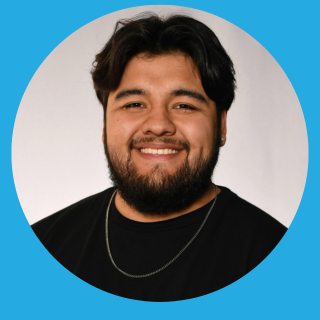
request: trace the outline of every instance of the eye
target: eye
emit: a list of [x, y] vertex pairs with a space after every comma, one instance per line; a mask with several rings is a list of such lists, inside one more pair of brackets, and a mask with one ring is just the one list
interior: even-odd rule
[[143, 104], [139, 103], [131, 103], [125, 106], [126, 109], [135, 108], [140, 108], [145, 107]]
[[176, 106], [173, 108], [178, 109], [193, 110], [195, 110], [195, 108], [189, 105], [185, 104], [180, 104]]

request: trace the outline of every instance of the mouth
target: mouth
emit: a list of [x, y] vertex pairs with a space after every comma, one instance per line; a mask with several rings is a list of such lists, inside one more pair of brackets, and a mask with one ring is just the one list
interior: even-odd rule
[[141, 149], [138, 149], [141, 153], [155, 155], [165, 155], [178, 153], [179, 151], [175, 149], [170, 149], [166, 148], [162, 149], [144, 148], [139, 148]]
[[141, 157], [147, 160], [152, 160], [156, 161], [167, 160], [174, 158], [183, 150], [184, 150], [182, 147], [171, 144], [157, 143], [145, 143], [140, 145], [136, 145], [134, 148], [138, 153]]

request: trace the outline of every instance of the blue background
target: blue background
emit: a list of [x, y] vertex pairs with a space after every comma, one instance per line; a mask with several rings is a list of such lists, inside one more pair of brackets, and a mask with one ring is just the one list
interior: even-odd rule
[[[319, 5], [314, 1], [213, 1], [177, 1], [173, 2], [115, 1], [89, 1], [57, 0], [53, 2], [35, 1], [11, 1], [1, 5], [1, 136], [2, 155], [1, 160], [1, 265], [0, 318], [5, 319], [83, 319], [105, 317], [142, 319], [205, 318], [234, 319], [320, 319], [319, 303], [320, 267], [319, 206], [318, 202], [319, 156], [318, 147], [319, 97]], [[155, 303], [130, 300], [111, 295], [92, 287], [68, 272], [48, 254], [33, 233], [22, 211], [14, 186], [11, 164], [11, 144], [14, 121], [23, 93], [36, 70], [51, 51], [70, 34], [89, 22], [106, 14], [129, 7], [150, 4], [165, 4], [185, 6], [207, 11], [231, 22], [247, 32], [263, 45], [279, 63], [291, 81], [302, 106], [308, 130], [309, 146], [309, 168], [307, 182], [303, 198], [297, 214], [287, 234], [270, 256], [252, 272], [232, 285], [212, 294], [192, 300], [169, 303]]]

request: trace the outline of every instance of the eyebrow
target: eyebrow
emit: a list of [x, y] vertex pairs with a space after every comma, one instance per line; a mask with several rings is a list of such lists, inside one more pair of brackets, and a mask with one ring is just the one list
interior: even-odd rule
[[201, 102], [208, 104], [208, 102], [206, 98], [201, 94], [195, 91], [190, 90], [186, 89], [177, 89], [179, 90], [175, 90], [170, 93], [171, 95], [176, 97], [181, 96], [187, 96], [195, 99]]
[[[207, 100], [201, 93], [187, 89], [178, 89], [173, 91], [172, 92], [171, 90], [170, 95], [176, 97], [183, 96], [187, 96], [195, 99], [199, 101], [204, 103], [209, 104]], [[134, 95], [143, 95], [145, 96], [150, 94], [146, 91], [142, 89], [137, 88], [133, 88], [131, 89], [126, 89], [119, 92], [115, 97], [115, 101], [121, 100], [122, 98]]]
[[115, 101], [121, 100], [122, 98], [127, 97], [133, 95], [148, 95], [148, 94], [145, 90], [136, 88], [132, 88], [134, 89], [126, 89], [119, 92], [115, 97]]

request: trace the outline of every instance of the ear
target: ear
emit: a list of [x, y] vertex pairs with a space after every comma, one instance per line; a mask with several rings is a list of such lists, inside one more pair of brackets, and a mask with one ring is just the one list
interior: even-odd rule
[[106, 127], [106, 123], [105, 119], [103, 125], [102, 140], [103, 144], [105, 144], [105, 133]]
[[222, 110], [221, 113], [221, 133], [220, 131], [221, 136], [221, 140], [220, 145], [223, 146], [224, 146], [226, 142], [227, 128], [227, 114], [226, 110]]

